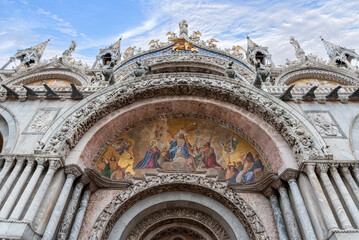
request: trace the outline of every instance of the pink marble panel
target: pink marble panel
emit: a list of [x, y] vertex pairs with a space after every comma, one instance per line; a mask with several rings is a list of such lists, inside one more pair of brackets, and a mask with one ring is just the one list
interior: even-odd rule
[[261, 194], [251, 193], [239, 193], [238, 195], [244, 199], [253, 209], [257, 214], [265, 228], [269, 236], [269, 239], [279, 239], [277, 230], [276, 228], [275, 221], [270, 202], [268, 198]]

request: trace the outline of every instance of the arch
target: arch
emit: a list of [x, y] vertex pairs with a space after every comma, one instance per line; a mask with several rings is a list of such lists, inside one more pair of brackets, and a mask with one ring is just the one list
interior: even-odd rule
[[58, 79], [70, 81], [76, 85], [80, 86], [87, 85], [87, 81], [83, 76], [68, 69], [46, 69], [41, 71], [33, 73], [27, 74], [23, 76], [13, 79], [8, 80], [5, 84], [6, 84], [10, 83], [15, 85], [26, 84], [37, 81], [45, 80]]
[[45, 153], [58, 154], [66, 155], [73, 149], [84, 134], [88, 130], [98, 121], [115, 110], [140, 100], [157, 97], [183, 95], [187, 97], [192, 96], [206, 97], [210, 99], [215, 99], [234, 104], [259, 117], [274, 127], [278, 133], [280, 133], [294, 152], [299, 163], [309, 159], [329, 159], [333, 156], [327, 151], [327, 147], [324, 141], [312, 124], [293, 108], [274, 97], [260, 90], [242, 83], [233, 81], [227, 78], [197, 78], [187, 77], [165, 78], [153, 76], [139, 78], [134, 82], [126, 84], [116, 84], [88, 97], [75, 105], [64, 113], [64, 117], [56, 120], [52, 128], [47, 131], [42, 138], [41, 143], [38, 149]]
[[151, 119], [158, 114], [161, 118], [167, 118], [174, 114], [178, 117], [192, 117], [196, 116], [199, 119], [205, 119], [210, 118], [220, 126], [231, 129], [251, 143], [254, 147], [271, 165], [273, 171], [281, 172], [288, 168], [297, 168], [297, 163], [295, 157], [283, 138], [272, 126], [253, 114], [232, 104], [226, 103], [216, 100], [210, 100], [198, 97], [176, 97], [163, 97], [159, 99], [146, 100], [142, 100], [117, 110], [113, 112], [91, 127], [84, 135], [65, 160], [66, 164], [76, 164], [84, 168], [92, 166], [98, 155], [106, 144], [116, 135], [116, 131], [120, 131], [130, 126], [139, 122]]
[[[160, 193], [164, 194], [172, 192], [181, 195], [181, 192], [188, 192], [189, 202], [191, 197], [201, 195], [218, 203], [227, 210], [227, 214], [222, 215], [223, 218], [229, 217], [229, 212], [232, 212], [235, 217], [243, 226], [250, 239], [269, 239], [264, 227], [254, 210], [240, 197], [236, 193], [229, 189], [224, 184], [207, 178], [194, 175], [175, 174], [147, 177], [143, 180], [137, 181], [131, 186], [127, 188], [112, 200], [104, 209], [97, 219], [90, 233], [90, 239], [105, 239], [109, 236], [111, 236], [111, 232], [114, 226], [124, 226], [123, 222], [119, 221], [123, 215], [124, 219], [137, 214], [129, 210], [137, 211], [132, 207], [143, 200], [152, 197], [157, 199], [156, 202], [161, 200], [155, 196]], [[234, 231], [235, 236], [239, 236], [242, 232], [237, 229], [237, 234], [235, 229]], [[119, 232], [123, 231], [123, 227], [121, 227]], [[151, 206], [151, 201], [146, 202]], [[213, 205], [208, 206], [213, 209]], [[169, 193], [167, 197], [172, 196]]]
[[0, 105], [0, 132], [2, 136], [3, 140], [3, 144], [2, 146], [1, 153], [11, 153], [13, 150], [17, 141], [18, 135], [18, 123], [13, 113], [12, 113], [5, 107]]
[[331, 81], [336, 82], [343, 85], [358, 85], [356, 77], [350, 72], [346, 70], [328, 66], [321, 67], [319, 66], [313, 67], [309, 67], [305, 66], [305, 68], [301, 65], [290, 69], [283, 71], [276, 79], [275, 85], [288, 85], [298, 80], [305, 79], [311, 79], [311, 78], [315, 79]]
[[351, 121], [349, 129], [349, 140], [351, 149], [354, 156], [356, 160], [359, 160], [359, 114], [357, 115], [356, 115], [352, 121]]

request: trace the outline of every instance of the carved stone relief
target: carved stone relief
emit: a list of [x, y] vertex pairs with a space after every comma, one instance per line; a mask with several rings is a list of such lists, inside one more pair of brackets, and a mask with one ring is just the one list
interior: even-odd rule
[[25, 129], [22, 134], [39, 135], [44, 134], [53, 121], [57, 116], [61, 109], [62, 108], [41, 108], [37, 110]]
[[336, 121], [332, 115], [329, 111], [318, 111], [314, 110], [312, 111], [305, 111], [305, 112], [309, 119], [318, 131], [323, 138], [346, 138], [345, 134], [343, 132]]
[[106, 89], [106, 92], [101, 93], [83, 101], [83, 105], [66, 117], [67, 120], [59, 124], [58, 131], [50, 134], [50, 139], [46, 140], [45, 152], [49, 152], [59, 154], [67, 154], [77, 143], [86, 131], [95, 124], [98, 120], [117, 109], [139, 100], [169, 95], [192, 95], [200, 97], [205, 97], [212, 96], [212, 98], [235, 104], [240, 107], [259, 116], [274, 127], [283, 137], [292, 148], [299, 161], [310, 159], [317, 159], [330, 158], [331, 156], [325, 149], [326, 145], [310, 124], [305, 123], [305, 119], [291, 111], [288, 106], [271, 96], [239, 82], [235, 82], [231, 81], [226, 78], [218, 78], [212, 79], [209, 77], [205, 78], [191, 77], [170, 77], [157, 79], [152, 76], [148, 77], [141, 77], [138, 81]]
[[206, 196], [208, 196], [222, 204], [231, 210], [236, 217], [240, 220], [246, 230], [247, 233], [251, 239], [268, 239], [268, 236], [264, 227], [256, 213], [245, 201], [223, 183], [218, 182], [207, 178], [194, 175], [178, 174], [172, 174], [168, 175], [164, 175], [151, 177], [146, 177], [142, 180], [137, 181], [132, 185], [123, 191], [117, 196], [105, 207], [103, 211], [98, 217], [91, 231], [89, 239], [93, 240], [98, 239], [106, 239], [117, 221], [123, 213], [137, 202], [150, 196], [160, 192], [177, 191], [187, 191], [196, 192]]
[[225, 240], [230, 239], [227, 233], [221, 225], [214, 219], [208, 215], [198, 211], [192, 209], [186, 208], [175, 208], [171, 209], [166, 209], [158, 211], [148, 216], [138, 223], [135, 227], [131, 232], [128, 238], [131, 239], [141, 239], [147, 230], [152, 228], [158, 223], [163, 224], [163, 221], [171, 219], [185, 219], [184, 222], [188, 222], [190, 220], [197, 222], [206, 227], [215, 237], [215, 239]]

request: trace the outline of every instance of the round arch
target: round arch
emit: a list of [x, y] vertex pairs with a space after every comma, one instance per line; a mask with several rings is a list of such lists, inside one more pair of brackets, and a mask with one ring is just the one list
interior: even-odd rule
[[[150, 177], [146, 177], [145, 180], [135, 182], [133, 185], [127, 188], [112, 200], [104, 209], [97, 219], [90, 233], [90, 239], [111, 239], [116, 236], [116, 238], [125, 239], [136, 222], [136, 216], [144, 212], [148, 213], [152, 206], [157, 206], [174, 201], [182, 200], [184, 204], [192, 203], [201, 208], [213, 209], [208, 213], [214, 216], [221, 215], [217, 220], [227, 231], [230, 236], [235, 236], [235, 239], [269, 239], [264, 227], [256, 213], [245, 201], [234, 192], [226, 187], [225, 184], [203, 177], [193, 175], [175, 174]], [[198, 203], [199, 199], [203, 200], [205, 204]], [[126, 230], [126, 226], [129, 226], [129, 230]], [[208, 206], [204, 206], [207, 202]], [[239, 224], [232, 224], [237, 222]]]
[[310, 159], [329, 159], [333, 156], [327, 152], [327, 146], [322, 138], [309, 121], [304, 118], [300, 113], [278, 99], [252, 86], [223, 77], [212, 78], [208, 76], [205, 78], [200, 78], [184, 77], [164, 78], [160, 76], [152, 75], [153, 76], [137, 78], [131, 83], [121, 85], [116, 84], [86, 98], [64, 113], [64, 118], [59, 119], [54, 123], [53, 128], [49, 129], [42, 138], [39, 148], [43, 153], [60, 154], [67, 155], [76, 145], [86, 132], [97, 122], [101, 119], [119, 109], [141, 100], [152, 99], [157, 97], [172, 96], [180, 96], [189, 97], [193, 96], [206, 98], [210, 100], [218, 100], [235, 105], [262, 119], [274, 128], [285, 140], [294, 152], [298, 162], [304, 161]]
[[14, 115], [5, 107], [0, 105], [0, 131], [3, 139], [3, 143], [1, 151], [1, 153], [11, 153], [14, 148], [17, 141], [18, 135], [18, 123]]

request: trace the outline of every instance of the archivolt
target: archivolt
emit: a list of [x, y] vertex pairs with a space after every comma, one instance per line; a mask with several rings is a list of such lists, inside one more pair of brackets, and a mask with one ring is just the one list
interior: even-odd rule
[[124, 213], [132, 206], [141, 200], [153, 195], [160, 193], [172, 191], [185, 191], [200, 194], [211, 198], [217, 201], [232, 211], [234, 215], [238, 218], [243, 225], [250, 239], [268, 239], [268, 236], [263, 225], [254, 210], [240, 197], [223, 183], [219, 183], [205, 177], [181, 174], [169, 174], [171, 175], [166, 175], [151, 177], [147, 177], [143, 180], [139, 181], [127, 188], [112, 200], [104, 209], [97, 219], [94, 225], [89, 238], [93, 240], [98, 239], [107, 239], [114, 225], [121, 216]]
[[257, 89], [252, 86], [231, 80], [225, 77], [218, 77], [212, 78], [208, 75], [206, 78], [192, 77], [182, 77], [178, 74], [174, 77], [169, 77], [165, 78], [154, 75], [134, 79], [132, 82], [123, 85], [117, 84], [107, 88], [102, 91], [90, 96], [77, 104], [66, 112], [63, 118], [57, 120], [54, 124], [54, 132], [49, 131], [43, 136], [42, 141], [45, 146], [38, 146], [45, 153], [67, 155], [72, 148], [76, 145], [85, 132], [95, 124], [100, 119], [117, 109], [143, 99], [165, 96], [177, 95], [197, 96], [216, 99], [238, 105], [246, 110], [255, 114], [274, 127], [283, 137], [292, 148], [299, 162], [311, 159], [322, 159], [332, 157], [326, 151], [326, 144], [312, 125], [299, 113], [283, 102], [261, 90]]

